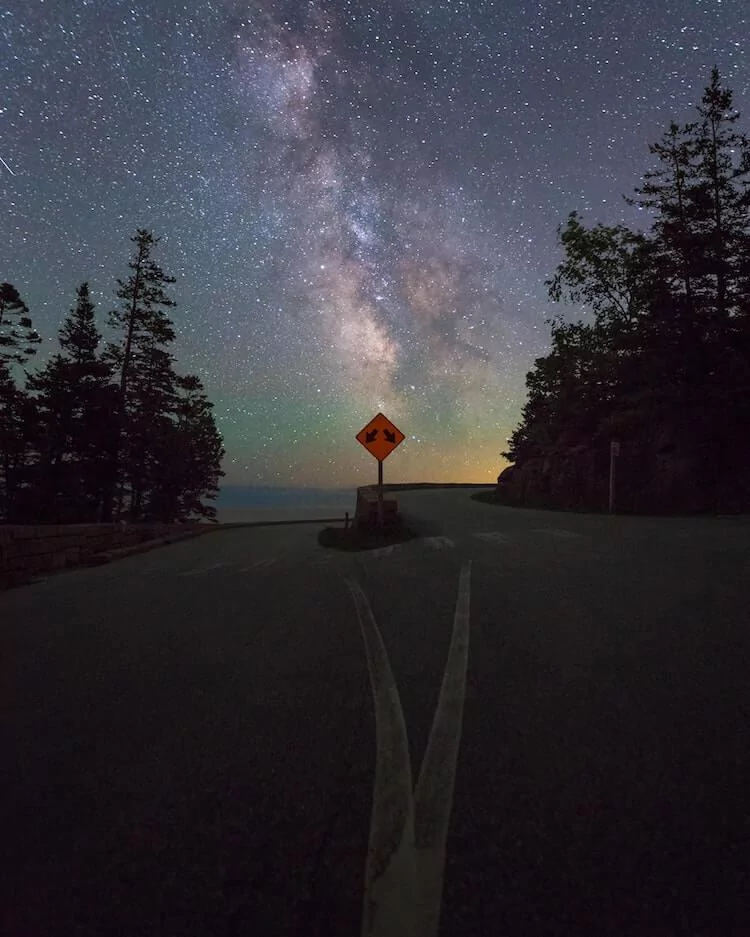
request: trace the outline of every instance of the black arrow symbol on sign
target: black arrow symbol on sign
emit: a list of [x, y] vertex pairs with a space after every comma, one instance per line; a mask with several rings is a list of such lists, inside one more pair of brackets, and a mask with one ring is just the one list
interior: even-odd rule
[[396, 442], [396, 437], [395, 432], [391, 432], [384, 428], [384, 435], [387, 442], [395, 444]]
[[365, 439], [367, 443], [374, 441], [378, 433], [378, 429], [374, 429], [369, 432], [366, 432]]

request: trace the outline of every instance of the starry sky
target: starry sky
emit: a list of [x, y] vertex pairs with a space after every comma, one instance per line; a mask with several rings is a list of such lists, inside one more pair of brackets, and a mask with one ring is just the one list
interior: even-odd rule
[[672, 121], [688, 121], [716, 63], [743, 117], [750, 109], [750, 8], [746, 0], [537, 0], [62, 0], [0, 0], [0, 277], [17, 285], [44, 340], [34, 365], [57, 350], [56, 333], [81, 281], [88, 279], [106, 338], [105, 313], [114, 303], [115, 277], [125, 276], [136, 227], [146, 227], [162, 238], [156, 259], [174, 277], [177, 370], [201, 376], [225, 442], [224, 484], [348, 486], [374, 481], [377, 465], [353, 437], [381, 409], [407, 437], [384, 464], [385, 481], [493, 481], [504, 464], [499, 454], [520, 417], [526, 372], [549, 348], [548, 318], [562, 310], [548, 301], [544, 284], [561, 258], [556, 229], [574, 209], [585, 221], [648, 227], [648, 218], [623, 202], [653, 163], [648, 150]]

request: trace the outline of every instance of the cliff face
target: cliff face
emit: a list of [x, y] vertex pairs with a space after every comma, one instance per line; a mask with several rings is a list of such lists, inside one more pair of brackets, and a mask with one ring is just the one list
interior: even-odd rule
[[[657, 430], [647, 439], [634, 439], [621, 442], [620, 455], [615, 457], [615, 509], [616, 513], [669, 515], [711, 513], [750, 513], [750, 445], [747, 439], [739, 439], [731, 451], [722, 453], [693, 441], [679, 441], [667, 430]], [[500, 474], [496, 491], [497, 500], [507, 505], [573, 511], [600, 512], [609, 510], [609, 441], [601, 441], [558, 448], [544, 458], [532, 458], [508, 467]]]

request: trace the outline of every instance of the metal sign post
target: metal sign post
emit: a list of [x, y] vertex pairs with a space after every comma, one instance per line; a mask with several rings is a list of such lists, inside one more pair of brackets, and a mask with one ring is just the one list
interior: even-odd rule
[[615, 507], [615, 489], [616, 471], [615, 473], [616, 458], [620, 453], [620, 443], [616, 440], [612, 440], [610, 446], [610, 461], [609, 484], [609, 513], [614, 513]]
[[380, 532], [382, 533], [384, 526], [383, 499], [383, 460], [379, 459], [378, 462], [378, 527]]
[[378, 527], [381, 532], [384, 526], [383, 490], [383, 462], [391, 453], [405, 438], [404, 434], [386, 417], [382, 413], [378, 413], [355, 437], [378, 461], [378, 479], [377, 486], [378, 508]]

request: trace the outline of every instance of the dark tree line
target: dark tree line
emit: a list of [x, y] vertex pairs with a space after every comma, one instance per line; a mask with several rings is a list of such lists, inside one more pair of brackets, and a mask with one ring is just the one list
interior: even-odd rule
[[514, 464], [501, 475], [497, 494], [510, 503], [594, 510], [606, 507], [611, 440], [619, 440], [621, 455], [617, 461], [617, 506], [622, 510], [662, 513], [750, 509], [750, 142], [738, 129], [730, 91], [723, 87], [714, 68], [694, 121], [681, 126], [674, 123], [650, 151], [656, 163], [628, 203], [650, 210], [654, 222], [648, 234], [599, 224], [588, 229], [573, 212], [559, 234], [565, 258], [547, 284], [552, 299], [586, 304], [593, 313], [593, 323], [551, 320], [551, 353], [536, 360], [526, 379], [528, 394], [521, 420], [502, 455]]
[[177, 375], [169, 348], [176, 337], [167, 311], [175, 305], [164, 290], [174, 281], [152, 258], [158, 239], [143, 228], [134, 235], [128, 279], [117, 281], [117, 304], [107, 319], [117, 338], [106, 343], [98, 329], [87, 282], [79, 286], [75, 302], [58, 333], [60, 351], [33, 374], [25, 369], [25, 388], [17, 387], [10, 365], [25, 365], [41, 341], [25, 304], [11, 283], [0, 284], [0, 523], [77, 523], [121, 520], [171, 522], [200, 517], [215, 519], [215, 508], [202, 502], [216, 497], [224, 448], [199, 377]]

